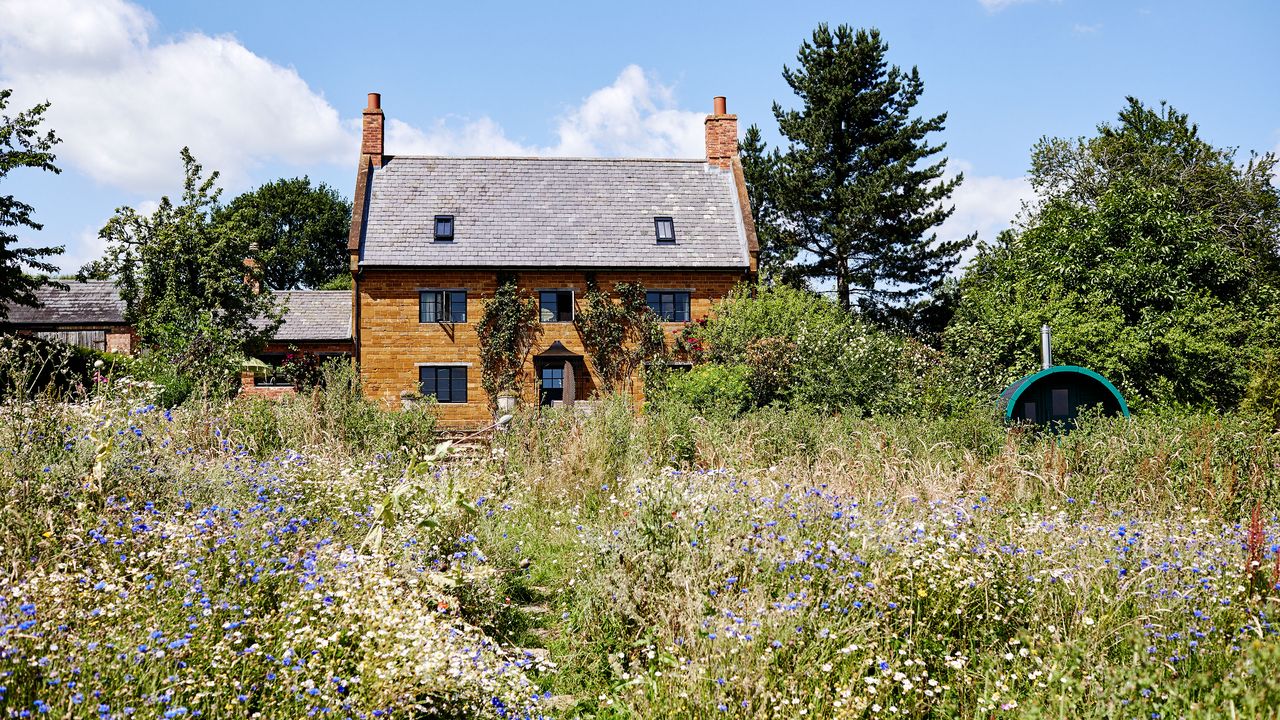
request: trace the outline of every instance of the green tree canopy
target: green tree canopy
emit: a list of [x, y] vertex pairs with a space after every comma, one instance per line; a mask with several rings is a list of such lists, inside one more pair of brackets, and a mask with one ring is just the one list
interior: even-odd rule
[[[0, 194], [0, 320], [7, 318], [9, 304], [38, 305], [35, 290], [49, 282], [47, 275], [29, 275], [24, 267], [47, 273], [57, 272], [58, 268], [44, 259], [63, 253], [63, 247], [15, 247], [18, 237], [6, 228], [25, 227], [39, 232], [43, 226], [33, 219], [34, 208], [11, 194]], [[0, 113], [0, 180], [4, 179], [15, 169], [28, 168], [60, 173], [54, 163], [53, 146], [60, 141], [51, 129], [41, 134], [38, 127], [49, 104], [43, 103], [12, 116]], [[12, 90], [0, 88], [0, 112], [6, 109]]]
[[769, 153], [754, 126], [747, 133], [741, 152], [761, 238], [764, 272], [789, 281], [810, 280], [833, 283], [840, 306], [849, 310], [856, 301], [870, 317], [880, 320], [903, 313], [902, 305], [926, 296], [941, 284], [972, 239], [942, 242], [932, 233], [955, 209], [943, 204], [963, 178], [944, 179], [946, 160], [936, 158], [946, 144], [932, 145], [925, 138], [944, 129], [946, 113], [929, 118], [911, 116], [924, 88], [916, 67], [907, 72], [886, 62], [888, 47], [877, 30], [855, 30], [843, 25], [832, 31], [823, 23], [800, 48], [797, 68], [784, 67], [783, 76], [803, 104], [799, 110], [785, 110], [775, 102], [774, 113], [788, 146]]
[[215, 222], [214, 215], [220, 190], [216, 188], [217, 171], [207, 176], [186, 147], [181, 152], [185, 172], [184, 191], [179, 204], [164, 196], [151, 216], [140, 215], [130, 207], [120, 208], [99, 234], [108, 243], [105, 257], [86, 270], [92, 274], [115, 278], [127, 307], [126, 317], [136, 327], [142, 346], [170, 361], [195, 368], [204, 363], [227, 364], [266, 341], [277, 329], [281, 313], [271, 293], [259, 292], [263, 276], [257, 263], [249, 263], [251, 239], [234, 221]]
[[215, 213], [215, 222], [235, 224], [258, 248], [257, 257], [262, 266], [266, 284], [273, 289], [320, 288], [348, 272], [347, 238], [351, 215], [351, 203], [323, 182], [313, 187], [308, 177], [277, 180], [240, 195]]
[[962, 282], [959, 308], [946, 333], [946, 345], [991, 387], [1007, 382], [1036, 367], [1040, 323], [1050, 323], [1055, 335], [1055, 361], [1088, 366], [1111, 379], [1128, 395], [1141, 399], [1232, 407], [1240, 400], [1253, 368], [1277, 339], [1277, 238], [1280, 227], [1280, 196], [1270, 180], [1277, 159], [1270, 153], [1237, 164], [1235, 150], [1216, 148], [1200, 138], [1195, 124], [1171, 107], [1150, 108], [1130, 97], [1115, 124], [1100, 124], [1097, 136], [1075, 140], [1045, 138], [1032, 151], [1031, 181], [1040, 198], [1018, 227], [1003, 234], [994, 245], [984, 246]]

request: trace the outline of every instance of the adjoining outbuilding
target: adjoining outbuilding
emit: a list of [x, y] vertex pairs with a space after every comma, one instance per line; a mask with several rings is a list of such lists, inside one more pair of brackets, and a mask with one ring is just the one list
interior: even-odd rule
[[1001, 393], [1007, 422], [1025, 422], [1041, 425], [1059, 424], [1069, 429], [1083, 409], [1099, 406], [1104, 414], [1129, 417], [1130, 413], [1126, 401], [1114, 385], [1097, 372], [1083, 367], [1071, 365], [1052, 366], [1049, 328], [1045, 326], [1042, 330], [1043, 369], [1014, 382]]
[[125, 319], [125, 304], [114, 284], [109, 281], [69, 281], [62, 281], [62, 287], [48, 284], [34, 291], [39, 307], [14, 304], [9, 306], [7, 319], [0, 322], [0, 332], [10, 332], [20, 335], [32, 335], [45, 339], [84, 347], [100, 351], [129, 354], [133, 351], [136, 339], [132, 328]]

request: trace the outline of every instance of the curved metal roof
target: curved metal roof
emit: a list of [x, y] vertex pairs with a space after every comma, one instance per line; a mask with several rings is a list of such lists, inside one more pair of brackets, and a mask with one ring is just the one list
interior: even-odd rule
[[1121, 413], [1125, 417], [1130, 417], [1130, 412], [1126, 402], [1115, 386], [1099, 373], [1083, 367], [1070, 365], [1058, 365], [1040, 371], [1022, 378], [1009, 386], [1001, 393], [1001, 397], [1005, 402], [1005, 421], [1011, 421], [1014, 408], [1021, 395], [1036, 382], [1041, 379], [1055, 374], [1068, 373], [1087, 377], [1102, 385], [1114, 398], [1118, 403]]

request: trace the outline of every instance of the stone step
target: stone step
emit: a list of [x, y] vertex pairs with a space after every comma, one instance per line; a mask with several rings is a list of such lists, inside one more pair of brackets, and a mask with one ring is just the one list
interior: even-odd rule
[[511, 649], [512, 654], [518, 662], [522, 662], [523, 669], [544, 672], [555, 671], [556, 665], [550, 660], [550, 650], [543, 648], [516, 647]]
[[567, 694], [560, 695], [554, 695], [548, 699], [542, 701], [541, 705], [550, 711], [556, 712], [565, 711], [571, 709], [578, 704], [575, 696]]
[[554, 639], [560, 634], [557, 628], [529, 628], [526, 632], [544, 643]]
[[527, 604], [518, 606], [519, 610], [528, 615], [538, 617], [545, 616], [550, 613], [550, 609], [548, 606], [541, 604]]

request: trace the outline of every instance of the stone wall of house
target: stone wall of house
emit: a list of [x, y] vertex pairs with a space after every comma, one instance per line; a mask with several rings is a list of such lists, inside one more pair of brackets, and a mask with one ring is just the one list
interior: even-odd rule
[[[399, 405], [402, 394], [419, 391], [418, 367], [433, 364], [459, 364], [467, 366], [467, 404], [439, 404], [437, 413], [442, 424], [460, 426], [481, 424], [492, 420], [488, 399], [482, 387], [477, 325], [483, 313], [483, 301], [493, 296], [499, 279], [495, 271], [455, 269], [414, 269], [364, 269], [358, 284], [358, 327], [360, 369], [366, 394], [390, 406]], [[707, 316], [713, 302], [723, 297], [744, 278], [741, 272], [659, 271], [613, 272], [592, 272], [601, 288], [611, 292], [616, 282], [639, 282], [649, 289], [690, 291], [690, 315], [694, 320]], [[558, 341], [571, 351], [586, 356], [590, 376], [589, 356], [574, 323], [541, 323], [533, 347], [525, 364], [524, 403], [538, 402], [532, 357]], [[420, 289], [465, 289], [467, 293], [467, 323], [418, 323]], [[586, 290], [587, 273], [580, 271], [539, 270], [514, 273], [520, 289], [536, 300], [538, 290], [574, 290], [578, 307]], [[684, 323], [664, 323], [669, 339], [682, 329]], [[596, 386], [592, 379], [578, 380], [585, 396]], [[632, 394], [641, 400], [640, 383], [632, 381]]]

